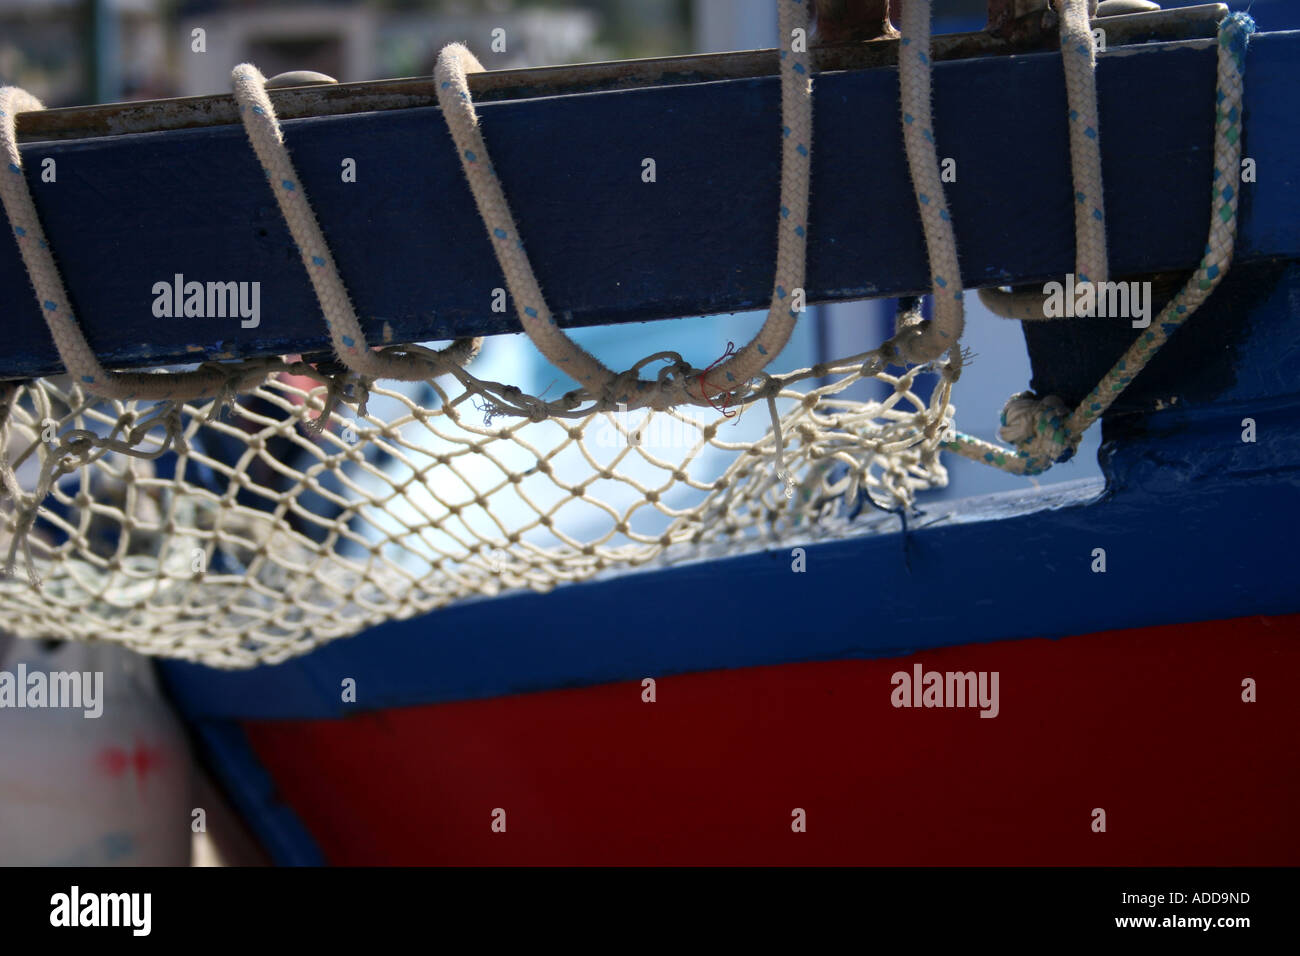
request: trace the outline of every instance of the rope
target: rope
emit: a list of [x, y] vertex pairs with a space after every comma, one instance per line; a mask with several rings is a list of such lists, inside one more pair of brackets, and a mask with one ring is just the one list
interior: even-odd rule
[[[711, 372], [711, 379], [687, 373], [644, 382], [633, 371], [616, 374], [574, 343], [557, 325], [542, 295], [483, 140], [467, 84], [467, 75], [483, 68], [464, 46], [453, 44], [440, 54], [436, 75], [440, 102], [461, 156], [461, 161], [526, 333], [545, 356], [608, 405], [663, 408], [685, 401], [704, 405], [717, 395], [728, 396], [754, 378], [785, 348], [799, 315], [790, 302], [804, 281], [812, 130], [811, 58], [807, 51], [808, 13], [806, 0], [780, 0], [782, 126], [782, 193], [778, 232], [776, 279], [767, 320], [752, 341]], [[233, 86], [243, 125], [293, 238], [316, 295], [338, 360], [365, 383], [377, 379], [424, 380], [476, 353], [482, 339], [456, 344], [431, 365], [429, 354], [398, 347], [376, 351], [370, 347], [288, 151], [261, 73], [248, 63], [233, 70]], [[110, 373], [101, 366], [80, 330], [23, 177], [15, 127], [16, 112], [43, 108], [37, 100], [16, 87], [0, 90], [0, 131], [13, 175], [0, 178], [0, 193], [48, 326], [66, 369], [88, 389], [104, 398], [190, 400], [238, 393], [266, 379], [267, 364], [208, 364], [195, 371], [176, 373]], [[796, 31], [802, 31], [802, 43], [794, 43]]]
[[[938, 359], [959, 341], [964, 328], [963, 292], [951, 214], [945, 199], [933, 127], [931, 81], [931, 0], [914, 0], [902, 6], [899, 64], [904, 144], [922, 223], [932, 275], [931, 288], [935, 303], [935, 317], [930, 322], [900, 311], [895, 334], [885, 347], [908, 363], [921, 364]], [[1105, 282], [1108, 275], [1097, 100], [1094, 80], [1095, 56], [1086, 0], [1061, 0], [1060, 36], [1070, 120], [1070, 154], [1075, 198], [1076, 272], [1080, 281]], [[952, 352], [952, 372], [960, 368], [961, 354]]]
[[1219, 24], [1213, 176], [1211, 186], [1211, 218], [1205, 252], [1196, 272], [1071, 414], [1055, 395], [1040, 399], [1025, 391], [1013, 397], [1003, 411], [1000, 437], [1016, 446], [1014, 451], [960, 432], [943, 447], [1013, 473], [1034, 475], [1072, 457], [1084, 432], [1097, 420], [1150, 361], [1168, 339], [1212, 293], [1231, 265], [1236, 234], [1239, 194], [1236, 186], [1242, 149], [1245, 51], [1256, 26], [1248, 14], [1234, 13]]
[[236, 373], [210, 365], [179, 373], [110, 373], [102, 367], [82, 333], [43, 229], [25, 178], [16, 133], [16, 114], [45, 109], [39, 100], [15, 86], [0, 88], [0, 145], [7, 168], [0, 172], [0, 197], [40, 309], [65, 368], [75, 380], [106, 399], [171, 400], [218, 395], [229, 387], [240, 390], [256, 385], [266, 376], [260, 365], [248, 365]]
[[[190, 401], [216, 397], [218, 404], [257, 385], [284, 363], [269, 358], [230, 363], [206, 363], [193, 371], [112, 373], [102, 367], [84, 336], [39, 219], [25, 176], [16, 133], [16, 114], [45, 108], [37, 99], [17, 87], [0, 87], [0, 141], [8, 171], [0, 174], [0, 197], [45, 321], [66, 371], [87, 390], [105, 399], [122, 400]], [[264, 168], [278, 203], [298, 247], [321, 306], [335, 351], [348, 369], [363, 379], [423, 380], [447, 370], [447, 364], [466, 364], [477, 352], [482, 339], [458, 341], [441, 353], [410, 354], [399, 348], [375, 352], [370, 349], [288, 153], [265, 88], [265, 80], [256, 68], [244, 63], [233, 71], [234, 91], [248, 136]]]
[[1105, 282], [1108, 277], [1108, 270], [1099, 132], [1100, 128], [1095, 81], [1096, 54], [1088, 13], [1087, 0], [1058, 0], [1060, 16], [1060, 43], [1067, 93], [1071, 166], [1075, 193], [1076, 275], [1080, 282]]
[[[914, 317], [897, 322], [895, 336], [885, 344], [885, 352], [892, 351], [909, 364], [922, 364], [936, 360], [957, 345], [964, 329], [963, 293], [952, 220], [944, 195], [934, 134], [931, 103], [930, 0], [912, 0], [902, 5], [899, 62], [904, 146], [920, 213], [932, 275], [931, 286], [934, 297], [934, 319], [928, 321]], [[961, 356], [954, 349], [951, 360], [953, 372], [960, 368]]]
[[[809, 15], [807, 0], [778, 0], [782, 118], [782, 175], [775, 283], [766, 321], [754, 338], [722, 363], [710, 367], [708, 379], [694, 371], [649, 382], [628, 374], [618, 375], [570, 339], [558, 326], [543, 296], [486, 145], [468, 88], [468, 75], [483, 70], [476, 58], [461, 44], [450, 44], [440, 53], [435, 70], [438, 97], [478, 209], [515, 304], [522, 328], [541, 353], [588, 391], [602, 396], [606, 403], [660, 409], [680, 403], [711, 404], [714, 396], [727, 395], [756, 377], [785, 348], [799, 315], [791, 306], [794, 291], [804, 284], [812, 133], [812, 61], [807, 49]], [[794, 44], [796, 31], [802, 31], [803, 44]]]
[[[398, 347], [375, 351], [369, 345], [327, 243], [318, 224], [305, 189], [289, 155], [280, 126], [266, 90], [266, 78], [252, 64], [241, 64], [232, 71], [233, 89], [246, 134], [268, 178], [268, 182], [295, 243], [318, 300], [336, 356], [352, 372], [365, 380], [386, 379], [418, 381], [430, 378], [429, 360]], [[483, 339], [455, 343], [443, 355], [449, 358], [477, 353]]]
[[[1100, 129], [1095, 82], [1096, 50], [1091, 31], [1087, 0], [1057, 0], [1060, 11], [1060, 44], [1067, 96], [1071, 170], [1073, 184], [1076, 243], [1075, 275], [1079, 283], [1108, 281], [1108, 263], [1101, 164]], [[1007, 292], [993, 288], [979, 290], [980, 302], [995, 315], [1025, 321], [1045, 319], [1043, 304], [1046, 297], [1036, 292]]]

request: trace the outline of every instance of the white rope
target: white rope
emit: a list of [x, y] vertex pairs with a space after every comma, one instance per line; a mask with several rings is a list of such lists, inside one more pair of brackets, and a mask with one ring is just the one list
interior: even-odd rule
[[[1088, 0], [1057, 0], [1060, 18], [1059, 35], [1067, 98], [1068, 122], [1076, 243], [1075, 275], [1078, 283], [1100, 283], [1108, 281], [1109, 276], [1101, 162], [1100, 128], [1095, 79], [1096, 53], [1088, 12]], [[979, 299], [995, 315], [1027, 321], [1046, 320], [1043, 307], [1046, 297], [1038, 293], [1006, 292], [999, 289], [981, 289]]]
[[[533, 273], [504, 194], [495, 177], [468, 90], [467, 74], [482, 68], [465, 47], [452, 44], [439, 57], [436, 75], [441, 106], [461, 154], [461, 161], [518, 310], [523, 328], [544, 355], [606, 404], [662, 408], [683, 402], [700, 404], [741, 391], [779, 354], [789, 339], [799, 314], [791, 305], [804, 282], [812, 124], [811, 58], [807, 51], [808, 14], [806, 0], [778, 0], [778, 18], [782, 39], [782, 196], [778, 227], [776, 274], [768, 319], [752, 341], [704, 374], [661, 375], [657, 382], [642, 381], [633, 370], [617, 375], [569, 339], [556, 325]], [[472, 357], [482, 340], [459, 343], [431, 367], [428, 352], [417, 354], [400, 347], [375, 351], [370, 347], [288, 151], [260, 72], [248, 63], [233, 70], [233, 86], [242, 121], [313, 286], [337, 358], [364, 382], [377, 379], [422, 380]], [[116, 399], [190, 399], [239, 393], [265, 379], [268, 364], [206, 365], [193, 372], [160, 374], [110, 373], [101, 366], [82, 334], [40, 225], [21, 168], [14, 118], [18, 111], [40, 109], [40, 103], [18, 88], [0, 90], [1, 132], [13, 175], [0, 179], [0, 191], [50, 331], [66, 369], [95, 394]]]
[[1076, 243], [1076, 276], [1080, 282], [1100, 283], [1108, 280], [1108, 267], [1101, 162], [1100, 128], [1095, 79], [1096, 54], [1088, 13], [1088, 0], [1058, 0], [1060, 19], [1060, 45], [1065, 77], [1068, 107], [1071, 168], [1074, 188]]
[[[492, 165], [468, 88], [467, 76], [483, 68], [464, 46], [452, 43], [439, 54], [435, 74], [439, 100], [482, 219], [513, 298], [523, 329], [544, 356], [590, 392], [633, 408], [648, 406], [658, 409], [685, 402], [703, 404], [741, 388], [761, 372], [785, 348], [799, 315], [792, 305], [794, 290], [803, 288], [808, 221], [808, 201], [812, 138], [812, 61], [807, 49], [809, 11], [807, 0], [778, 0], [782, 120], [782, 178], [774, 288], [766, 321], [753, 340], [705, 375], [694, 371], [649, 382], [628, 374], [618, 375], [572, 341], [556, 323], [537, 282], [502, 187]], [[795, 44], [796, 31], [802, 31], [802, 42]]]
[[956, 348], [964, 329], [963, 293], [952, 219], [944, 194], [933, 127], [931, 96], [931, 0], [910, 0], [901, 7], [899, 62], [903, 139], [924, 232], [934, 298], [934, 319], [901, 322], [885, 349], [893, 348], [906, 363], [921, 364], [934, 361], [950, 350], [952, 370], [960, 369], [961, 357]]
[[[1230, 265], [1236, 226], [1235, 176], [1240, 154], [1240, 123], [1245, 45], [1255, 26], [1246, 15], [1233, 15], [1220, 24], [1219, 82], [1215, 150], [1215, 204], [1205, 256], [1196, 275], [1072, 414], [1057, 396], [1039, 397], [1027, 391], [1013, 396], [1004, 407], [1000, 436], [1017, 447], [1014, 451], [960, 433], [944, 447], [1012, 472], [1036, 474], [1072, 457], [1083, 434], [1142, 369], [1167, 338], [1210, 294]], [[912, 0], [903, 6], [900, 72], [904, 141], [924, 229], [935, 297], [934, 322], [901, 315], [892, 344], [906, 361], [933, 361], [957, 343], [961, 329], [960, 287], [955, 237], [943, 197], [931, 114], [929, 36], [930, 0]], [[1068, 100], [1071, 168], [1075, 195], [1076, 275], [1080, 283], [1109, 281], [1095, 72], [1096, 58], [1086, 0], [1059, 0], [1061, 49]], [[955, 349], [945, 373], [953, 378], [960, 369], [961, 356]], [[1001, 294], [1013, 308], [1024, 304]]]
[[[904, 144], [926, 242], [936, 314], [931, 322], [901, 312], [894, 338], [888, 343], [906, 363], [926, 363], [937, 359], [958, 343], [964, 328], [963, 294], [954, 229], [941, 178], [933, 120], [931, 85], [931, 0], [911, 0], [902, 6], [899, 62]], [[1075, 200], [1076, 272], [1080, 282], [1103, 282], [1108, 276], [1097, 101], [1095, 83], [1095, 55], [1086, 0], [1060, 0], [1060, 38], [1069, 113], [1070, 156]], [[960, 367], [960, 354], [952, 352], [954, 370]]]
[[0, 172], [0, 198], [17, 244], [40, 310], [66, 370], [76, 381], [103, 397], [113, 399], [169, 400], [181, 398], [208, 397], [254, 386], [266, 376], [262, 364], [251, 363], [236, 373], [207, 365], [193, 371], [164, 374], [140, 373], [111, 373], [103, 368], [83, 335], [39, 219], [24, 174], [16, 133], [16, 114], [44, 109], [39, 100], [17, 87], [0, 87], [0, 147], [3, 151], [6, 168]]
[[[106, 399], [178, 401], [228, 397], [257, 386], [281, 363], [273, 358], [230, 363], [207, 363], [192, 371], [157, 373], [112, 373], [102, 367], [83, 334], [42, 227], [24, 173], [16, 132], [16, 114], [43, 109], [41, 102], [17, 87], [0, 88], [0, 139], [8, 169], [0, 177], [0, 196], [43, 317], [67, 372], [88, 390]], [[483, 340], [462, 340], [440, 353], [408, 354], [401, 348], [371, 351], [288, 154], [265, 88], [265, 80], [255, 67], [245, 64], [234, 69], [234, 89], [246, 130], [302, 257], [323, 312], [336, 353], [349, 369], [364, 379], [423, 380], [472, 359]]]
[[[424, 380], [431, 375], [430, 365], [425, 357], [406, 352], [399, 347], [375, 351], [369, 345], [330, 250], [317, 221], [305, 189], [285, 146], [282, 131], [266, 90], [266, 79], [256, 67], [248, 63], [237, 66], [232, 73], [234, 94], [247, 136], [268, 178], [268, 183], [297, 247], [323, 314], [335, 353], [342, 363], [363, 379]], [[480, 348], [481, 338], [456, 344], [455, 351], [442, 354], [465, 361]]]

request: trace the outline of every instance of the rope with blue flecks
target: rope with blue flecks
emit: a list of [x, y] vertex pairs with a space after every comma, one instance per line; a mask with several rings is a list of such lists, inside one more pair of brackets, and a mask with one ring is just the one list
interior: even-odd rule
[[703, 405], [746, 388], [782, 350], [793, 333], [800, 311], [793, 305], [795, 290], [804, 286], [812, 132], [812, 63], [808, 48], [808, 0], [778, 0], [782, 126], [782, 172], [775, 279], [767, 319], [752, 340], [706, 372], [687, 368], [669, 368], [654, 381], [641, 380], [637, 367], [618, 375], [570, 339], [558, 325], [542, 294], [502, 187], [489, 158], [467, 82], [468, 75], [483, 69], [473, 55], [461, 44], [448, 45], [440, 54], [434, 71], [439, 100], [479, 212], [507, 282], [522, 328], [541, 353], [607, 408], [619, 402], [631, 408], [647, 407], [661, 409], [685, 403]]
[[1000, 437], [1016, 446], [1011, 449], [959, 432], [942, 446], [973, 460], [990, 464], [1012, 473], [1035, 475], [1072, 457], [1085, 431], [1105, 412], [1172, 335], [1211, 294], [1231, 265], [1235, 240], [1239, 200], [1238, 179], [1241, 157], [1245, 57], [1248, 41], [1256, 28], [1252, 19], [1242, 12], [1226, 17], [1219, 25], [1213, 172], [1211, 188], [1211, 220], [1205, 252], [1196, 272], [1073, 412], [1055, 395], [1040, 399], [1027, 392], [1014, 397], [1003, 411]]
[[16, 131], [17, 113], [44, 109], [39, 100], [18, 87], [0, 87], [0, 150], [7, 168], [0, 172], [0, 198], [42, 313], [67, 371], [85, 387], [107, 398], [168, 400], [198, 395], [214, 395], [256, 384], [267, 376], [262, 363], [248, 363], [237, 372], [206, 365], [192, 371], [162, 374], [134, 372], [112, 373], [104, 369], [83, 335], [45, 235], [24, 175]]
[[[245, 131], [262, 166], [319, 302], [336, 356], [364, 382], [382, 378], [406, 381], [423, 381], [435, 373], [427, 356], [396, 348], [374, 350], [368, 342], [307, 195], [284, 143], [282, 131], [266, 90], [266, 79], [254, 65], [241, 63], [232, 73], [233, 89]], [[460, 340], [439, 354], [449, 365], [463, 365], [479, 350], [482, 339]]]
[[[571, 340], [557, 325], [543, 297], [503, 191], [492, 168], [467, 85], [467, 74], [483, 69], [465, 47], [455, 43], [441, 52], [436, 72], [440, 102], [525, 332], [545, 356], [579, 383], [583, 395], [602, 408], [615, 406], [667, 408], [680, 404], [713, 404], [716, 397], [750, 392], [753, 381], [786, 346], [801, 311], [794, 301], [804, 282], [812, 133], [811, 57], [808, 52], [808, 0], [779, 0], [778, 17], [781, 32], [782, 178], [776, 272], [768, 318], [753, 340], [705, 374], [678, 360], [654, 381], [640, 380], [640, 366], [616, 374]], [[376, 379], [419, 380], [459, 368], [477, 349], [478, 342], [465, 341], [438, 355], [396, 347], [376, 349], [369, 344], [288, 152], [260, 71], [248, 63], [233, 70], [234, 91], [245, 130], [263, 168], [314, 289], [338, 360], [365, 384]], [[102, 367], [78, 325], [23, 176], [14, 123], [16, 112], [42, 108], [38, 101], [17, 88], [0, 90], [0, 131], [12, 176], [0, 178], [0, 191], [46, 321], [66, 369], [89, 390], [103, 398], [181, 400], [230, 395], [258, 383], [278, 367], [277, 362], [209, 363], [194, 371], [163, 373], [110, 373]], [[557, 411], [506, 390], [503, 409], [516, 397], [525, 412], [543, 418]], [[558, 411], [573, 411], [582, 399], [574, 392]]]
[[951, 355], [948, 374], [955, 376], [960, 367], [961, 357], [957, 347], [964, 328], [963, 293], [952, 220], [945, 198], [933, 128], [931, 99], [930, 0], [918, 0], [901, 5], [899, 62], [902, 129], [907, 160], [921, 216], [931, 274], [931, 287], [934, 298], [934, 319], [925, 321], [918, 313], [903, 313], [894, 336], [882, 347], [886, 354], [895, 354], [909, 364], [922, 364], [938, 360], [946, 351]]
[[[925, 364], [949, 354], [945, 375], [957, 376], [963, 359], [957, 348], [964, 328], [963, 294], [954, 230], [940, 175], [931, 99], [931, 0], [909, 0], [901, 9], [899, 63], [904, 144], [926, 242], [934, 304], [934, 319], [926, 320], [916, 311], [901, 311], [894, 337], [885, 343], [884, 351], [908, 363]], [[1070, 120], [1071, 162], [1076, 202], [1076, 271], [1081, 281], [1107, 281], [1107, 263], [1097, 101], [1094, 79], [1095, 52], [1085, 0], [1062, 0], [1060, 35]]]
[[[110, 372], [103, 367], [82, 332], [35, 207], [24, 173], [16, 133], [16, 113], [44, 109], [40, 101], [18, 87], [0, 87], [0, 146], [7, 164], [7, 174], [0, 174], [0, 197], [46, 324], [67, 372], [88, 391], [103, 398], [127, 401], [181, 401], [228, 397], [258, 385], [274, 372], [298, 367], [275, 358], [224, 363], [208, 362], [193, 370], [165, 372]], [[364, 379], [422, 380], [470, 360], [481, 340], [462, 340], [440, 353], [407, 354], [401, 350], [374, 351], [370, 349], [288, 153], [265, 90], [265, 80], [255, 67], [244, 63], [233, 71], [234, 90], [247, 134], [264, 169], [312, 281], [336, 350], [353, 372]]]
[[1100, 126], [1095, 78], [1096, 50], [1089, 20], [1087, 0], [1063, 0], [1060, 11], [1060, 47], [1066, 82], [1072, 179], [1075, 192], [1076, 274], [1080, 282], [1100, 283], [1108, 280], [1108, 266], [1099, 131]]

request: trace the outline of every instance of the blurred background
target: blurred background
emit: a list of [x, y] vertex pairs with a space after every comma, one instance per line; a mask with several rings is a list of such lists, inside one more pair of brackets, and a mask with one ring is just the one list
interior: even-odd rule
[[[266, 76], [292, 69], [317, 70], [343, 82], [431, 74], [437, 49], [451, 41], [465, 42], [489, 69], [769, 47], [775, 44], [775, 18], [771, 0], [0, 0], [0, 81], [22, 86], [53, 106], [226, 92], [232, 64], [255, 61]], [[981, 30], [986, 20], [986, 0], [934, 0], [935, 33]], [[1266, 29], [1294, 28], [1300, 20], [1300, 4], [1290, 0], [1231, 0], [1232, 8], [1251, 9]], [[205, 30], [207, 56], [190, 56], [193, 29]], [[510, 40], [505, 53], [490, 50], [491, 30], [504, 28]], [[1201, 0], [1165, 0], [1164, 8], [1196, 5]]]
[[[231, 64], [255, 61], [267, 76], [290, 69], [313, 69], [345, 82], [431, 73], [437, 49], [453, 40], [466, 41], [491, 69], [690, 52], [692, 48], [693, 0], [318, 0], [311, 2], [258, 0], [2, 0], [0, 8], [0, 76], [33, 92], [51, 106], [225, 92]], [[493, 29], [503, 27], [509, 38], [508, 51], [496, 54], [489, 49], [489, 38]], [[192, 56], [190, 38], [195, 27], [206, 31], [206, 56]], [[764, 11], [763, 0], [746, 3], [754, 16]]]

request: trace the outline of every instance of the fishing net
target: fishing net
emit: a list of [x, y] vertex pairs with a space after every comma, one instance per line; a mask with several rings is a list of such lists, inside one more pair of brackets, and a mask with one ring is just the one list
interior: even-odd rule
[[[944, 386], [924, 400], [917, 394], [919, 367], [891, 376], [870, 356], [816, 370], [801, 389], [779, 379], [769, 385], [770, 400], [779, 408], [779, 439], [763, 399], [723, 409], [620, 410], [539, 421], [499, 415], [484, 391], [434, 379], [419, 386], [371, 387], [363, 414], [343, 404], [321, 419], [329, 388], [310, 365], [292, 363], [221, 410], [214, 403], [104, 402], [62, 379], [32, 381], [10, 394], [5, 446], [13, 482], [0, 539], [14, 568], [0, 586], [6, 628], [25, 636], [117, 641], [144, 652], [230, 667], [282, 660], [387, 620], [412, 617], [461, 600], [523, 588], [542, 591], [613, 569], [691, 558], [720, 543], [778, 542], [848, 523], [860, 510], [903, 508], [919, 490], [946, 482], [937, 446], [949, 422]], [[879, 400], [852, 400], [867, 378], [886, 394]]]
[[[781, 376], [768, 369], [787, 344], [802, 312], [812, 126], [812, 63], [806, 47], [807, 4], [781, 0], [782, 186], [774, 287], [767, 320], [752, 340], [700, 369], [670, 350], [653, 354], [621, 373], [607, 368], [562, 332], [541, 293], [478, 124], [466, 78], [482, 66], [459, 44], [442, 51], [435, 76], [444, 117], [523, 326], [534, 347], [577, 386], [556, 400], [478, 378], [470, 371], [483, 340], [461, 340], [440, 351], [420, 345], [369, 346], [286, 147], [262, 75], [249, 64], [235, 68], [233, 82], [242, 122], [313, 284], [335, 355], [315, 362], [285, 356], [170, 370], [119, 372], [104, 369], [84, 338], [22, 175], [0, 177], [0, 196], [48, 326], [69, 375], [7, 387], [3, 398], [6, 578], [0, 584], [6, 626], [25, 636], [117, 641], [146, 652], [231, 667], [283, 660], [326, 641], [461, 601], [514, 589], [545, 590], [609, 571], [705, 554], [710, 548], [812, 535], [867, 510], [901, 511], [924, 489], [946, 482], [937, 448], [951, 430], [950, 387], [960, 368], [959, 350], [915, 311], [880, 349]], [[0, 89], [0, 128], [12, 170], [22, 173], [13, 115], [41, 105], [20, 89]], [[957, 284], [938, 311], [960, 310]], [[915, 379], [936, 371], [923, 390]]]

